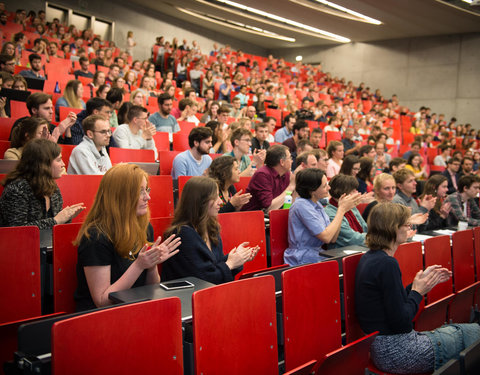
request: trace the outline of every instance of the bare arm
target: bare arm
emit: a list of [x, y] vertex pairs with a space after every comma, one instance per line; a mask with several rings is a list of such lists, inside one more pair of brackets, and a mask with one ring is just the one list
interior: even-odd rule
[[172, 235], [160, 245], [160, 236], [148, 251], [146, 244], [140, 251], [137, 258], [119, 279], [114, 283], [110, 285], [110, 265], [104, 266], [90, 266], [84, 267], [85, 276], [87, 281], [90, 293], [94, 302], [97, 307], [105, 306], [111, 303], [108, 297], [110, 293], [131, 288], [143, 271], [147, 268], [147, 283], [152, 283], [159, 282], [160, 279], [157, 268], [158, 264], [166, 260], [178, 252], [177, 248], [180, 244], [180, 238], [176, 238]]

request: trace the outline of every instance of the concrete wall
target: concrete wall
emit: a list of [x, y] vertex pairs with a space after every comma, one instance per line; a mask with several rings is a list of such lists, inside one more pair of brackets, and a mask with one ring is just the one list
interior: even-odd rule
[[[137, 45], [134, 50], [134, 58], [142, 60], [150, 57], [151, 49], [157, 36], [162, 36], [171, 41], [175, 36], [180, 40], [185, 37], [189, 43], [193, 40], [197, 40], [203, 53], [207, 53], [211, 51], [213, 43], [217, 42], [221, 45], [230, 44], [233, 49], [242, 49], [244, 52], [267, 56], [265, 49], [237, 39], [222, 35], [215, 31], [182, 21], [178, 19], [173, 19], [164, 14], [141, 8], [133, 5], [127, 1], [65, 0], [55, 0], [51, 2], [74, 10], [92, 14], [97, 17], [115, 21], [114, 42], [121, 48], [126, 48], [126, 35], [129, 30], [133, 31]], [[37, 0], [23, 0], [16, 2], [10, 0], [5, 2], [7, 9], [14, 10], [21, 8], [38, 11], [45, 8], [45, 2]]]
[[462, 123], [471, 123], [475, 128], [480, 128], [480, 33], [468, 34], [393, 40], [370, 43], [354, 43], [330, 47], [318, 47], [286, 49], [271, 51], [275, 56], [282, 56], [289, 60], [294, 60], [296, 55], [302, 55], [304, 62], [321, 62], [324, 71], [330, 72], [335, 76], [344, 77], [357, 85], [362, 81], [372, 89], [379, 88], [386, 97], [395, 93], [399, 96], [401, 103], [416, 111], [422, 104], [431, 108], [433, 112], [445, 114], [448, 118], [454, 116]]

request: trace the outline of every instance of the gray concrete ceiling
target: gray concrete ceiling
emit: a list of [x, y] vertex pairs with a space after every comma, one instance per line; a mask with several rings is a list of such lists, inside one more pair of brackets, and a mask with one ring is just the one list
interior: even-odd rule
[[[295, 3], [289, 0], [236, 0], [236, 2], [336, 34], [349, 38], [353, 42], [365, 42], [414, 37], [444, 35], [461, 33], [480, 32], [480, 16], [457, 9], [435, 0], [332, 0], [336, 3], [381, 21], [382, 25], [374, 25], [342, 18], [321, 12]], [[238, 9], [235, 14], [218, 8], [205, 1], [187, 0], [131, 0], [143, 7], [175, 18], [180, 21], [196, 24], [270, 50], [277, 48], [299, 47], [336, 44], [335, 42], [300, 33], [294, 30], [284, 28], [264, 19], [252, 19]], [[176, 7], [179, 7], [231, 20], [297, 39], [294, 43], [260, 36], [236, 30], [180, 12]]]

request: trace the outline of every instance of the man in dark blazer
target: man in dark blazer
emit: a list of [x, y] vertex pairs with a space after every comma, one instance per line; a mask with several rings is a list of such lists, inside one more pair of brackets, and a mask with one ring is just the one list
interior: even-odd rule
[[447, 161], [447, 169], [441, 173], [447, 178], [448, 184], [448, 190], [447, 194], [451, 194], [457, 191], [458, 187], [457, 183], [460, 177], [458, 172], [460, 168], [461, 162], [458, 158], [455, 157], [451, 158]]

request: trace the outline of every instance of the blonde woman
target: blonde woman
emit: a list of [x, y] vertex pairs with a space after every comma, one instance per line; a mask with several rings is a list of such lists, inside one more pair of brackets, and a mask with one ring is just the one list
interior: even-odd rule
[[81, 109], [86, 109], [85, 103], [82, 98], [84, 90], [82, 83], [78, 80], [70, 80], [67, 84], [63, 96], [58, 99], [55, 106], [56, 112], [56, 118], [59, 122], [59, 107], [67, 107]]

